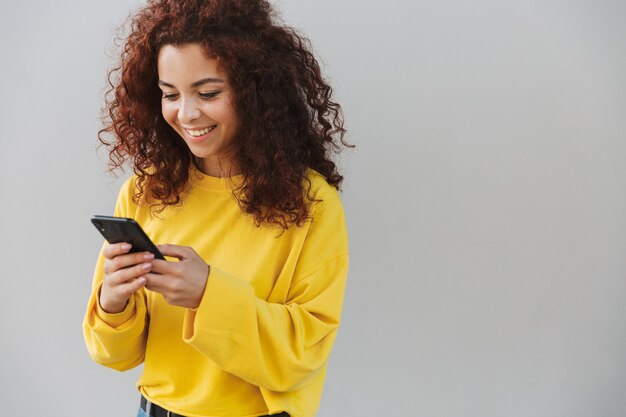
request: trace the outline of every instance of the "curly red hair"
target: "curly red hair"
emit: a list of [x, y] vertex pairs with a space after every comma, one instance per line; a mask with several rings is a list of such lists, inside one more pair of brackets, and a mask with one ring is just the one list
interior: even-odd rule
[[285, 229], [294, 224], [299, 225], [309, 217], [307, 168], [323, 174], [329, 184], [338, 189], [343, 179], [331, 157], [345, 146], [353, 147], [344, 141], [343, 119], [340, 105], [332, 100], [332, 89], [322, 76], [319, 65], [310, 50], [310, 42], [292, 28], [280, 25], [269, 3], [262, 0], [151, 0], [132, 17], [119, 64], [109, 72], [110, 90], [106, 93], [103, 126], [98, 135], [100, 142], [108, 147], [111, 171], [121, 168], [128, 160], [138, 178], [135, 202], [144, 196], [156, 201], [160, 211], [167, 205], [179, 204], [188, 179], [190, 164], [194, 163], [193, 156], [185, 143], [161, 116], [161, 92], [158, 87], [157, 58], [160, 48], [165, 45], [199, 44], [213, 57], [219, 58], [220, 66], [228, 75], [240, 124], [233, 146], [233, 161], [243, 176], [243, 183], [234, 191], [243, 212], [253, 215], [258, 225], [275, 224]]

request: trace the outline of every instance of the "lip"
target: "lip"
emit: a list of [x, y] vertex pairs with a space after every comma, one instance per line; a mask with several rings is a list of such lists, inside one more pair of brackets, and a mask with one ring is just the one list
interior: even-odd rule
[[[217, 126], [218, 125], [211, 125], [206, 127], [198, 128], [190, 128], [182, 127], [181, 125], [181, 129], [184, 131], [185, 135], [190, 141], [199, 142], [205, 139], [210, 136], [216, 130]], [[189, 130], [202, 130], [212, 126], [215, 126], [215, 128], [211, 130], [207, 133], [203, 135], [199, 136], [194, 136], [189, 133]]]

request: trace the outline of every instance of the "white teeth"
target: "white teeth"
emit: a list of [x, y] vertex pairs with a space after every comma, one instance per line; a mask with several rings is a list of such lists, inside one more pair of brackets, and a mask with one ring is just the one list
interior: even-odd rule
[[204, 135], [208, 133], [216, 127], [215, 125], [201, 130], [187, 130], [188, 133], [192, 136], [200, 136]]

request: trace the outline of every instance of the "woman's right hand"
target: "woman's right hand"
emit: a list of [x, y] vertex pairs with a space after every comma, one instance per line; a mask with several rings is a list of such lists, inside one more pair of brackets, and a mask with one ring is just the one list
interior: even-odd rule
[[152, 266], [151, 262], [154, 257], [152, 253], [146, 252], [128, 253], [132, 246], [126, 242], [106, 245], [103, 250], [103, 254], [105, 258], [104, 267], [104, 277], [99, 297], [100, 306], [106, 313], [118, 313], [124, 310], [131, 295], [144, 286], [146, 282], [144, 275], [150, 271]]

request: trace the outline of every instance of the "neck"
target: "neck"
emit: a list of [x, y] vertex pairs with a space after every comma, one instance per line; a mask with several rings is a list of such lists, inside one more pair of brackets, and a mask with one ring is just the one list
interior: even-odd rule
[[206, 175], [220, 178], [234, 176], [240, 174], [240, 170], [237, 169], [234, 164], [233, 164], [221, 159], [214, 161], [209, 160], [209, 158], [198, 158], [194, 157], [193, 162], [197, 169]]

